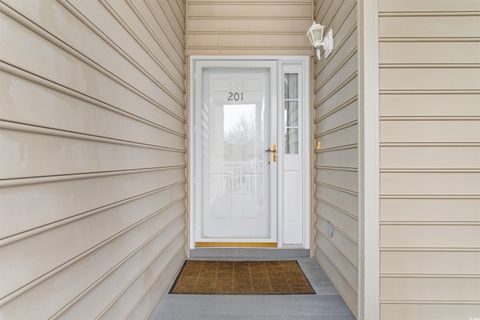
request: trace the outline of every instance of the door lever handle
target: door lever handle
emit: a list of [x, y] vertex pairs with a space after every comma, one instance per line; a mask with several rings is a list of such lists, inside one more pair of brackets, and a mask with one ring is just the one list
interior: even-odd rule
[[275, 144], [273, 144], [272, 148], [269, 148], [264, 151], [266, 152], [273, 153], [273, 161], [276, 162], [277, 158], [277, 145]]

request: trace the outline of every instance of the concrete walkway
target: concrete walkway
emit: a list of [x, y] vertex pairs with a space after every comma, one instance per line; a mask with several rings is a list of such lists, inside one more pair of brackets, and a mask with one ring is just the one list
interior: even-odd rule
[[313, 259], [307, 258], [298, 259], [303, 270], [316, 292], [316, 295], [172, 295], [168, 294], [164, 296], [152, 314], [149, 320], [261, 320], [347, 320], [354, 320], [353, 316], [321, 268]]

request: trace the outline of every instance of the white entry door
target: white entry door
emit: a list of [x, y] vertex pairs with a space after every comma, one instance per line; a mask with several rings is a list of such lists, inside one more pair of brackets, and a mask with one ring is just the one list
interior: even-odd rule
[[236, 247], [241, 244], [271, 246], [276, 246], [277, 236], [277, 153], [277, 85], [276, 64], [272, 62], [251, 62], [217, 62], [213, 64], [206, 62], [198, 66], [195, 75], [196, 106], [195, 111], [195, 139], [196, 157], [194, 173], [195, 177], [195, 205], [199, 210], [195, 217], [195, 238], [197, 246], [224, 246], [231, 242]]

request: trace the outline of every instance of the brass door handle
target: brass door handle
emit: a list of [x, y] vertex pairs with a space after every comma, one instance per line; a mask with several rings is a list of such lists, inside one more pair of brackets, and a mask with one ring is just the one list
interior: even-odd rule
[[273, 144], [272, 148], [269, 148], [264, 151], [266, 152], [273, 153], [273, 161], [276, 162], [277, 158], [277, 145], [275, 144]]

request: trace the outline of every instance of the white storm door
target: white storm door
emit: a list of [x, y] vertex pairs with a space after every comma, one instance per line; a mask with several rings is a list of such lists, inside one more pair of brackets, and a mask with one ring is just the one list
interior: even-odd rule
[[276, 242], [277, 230], [277, 211], [276, 196], [277, 162], [273, 160], [273, 154], [265, 151], [276, 144], [277, 123], [276, 104], [276, 62], [219, 62], [209, 61], [197, 66], [196, 75], [195, 131], [196, 149], [195, 166], [196, 212], [196, 242]]

